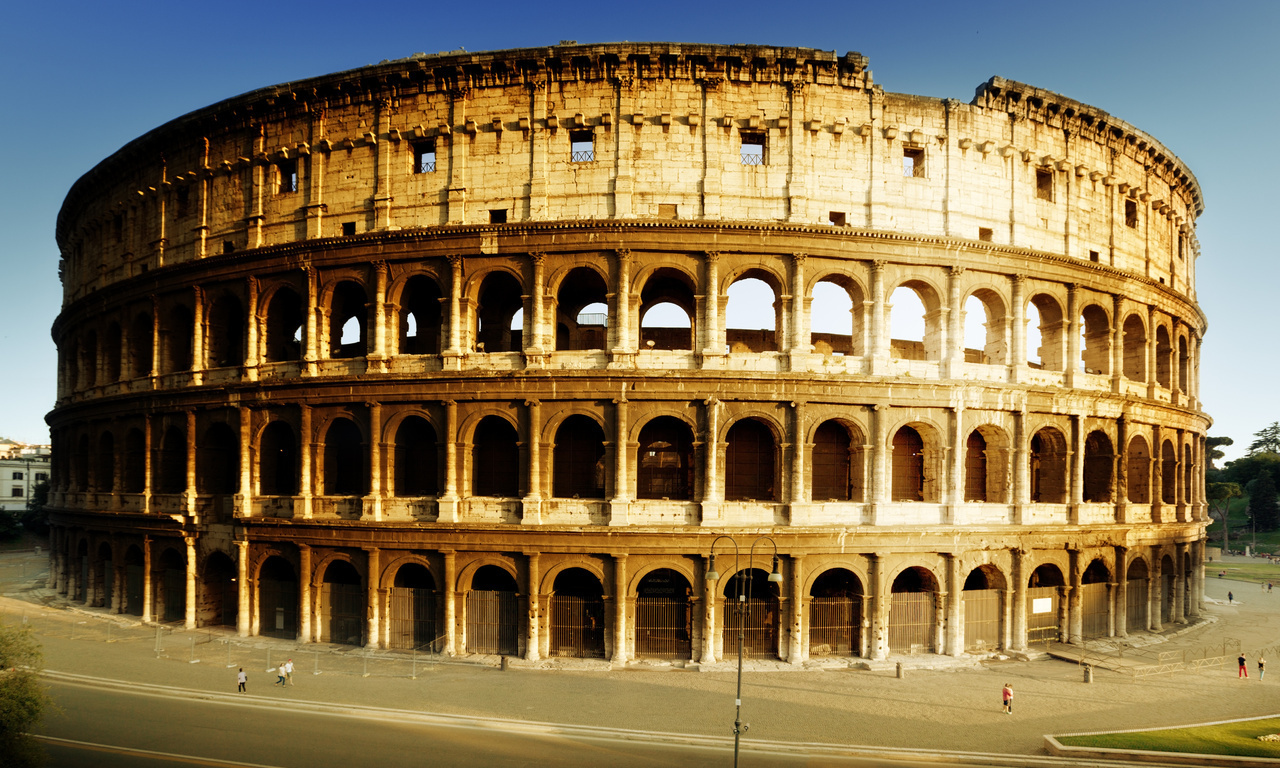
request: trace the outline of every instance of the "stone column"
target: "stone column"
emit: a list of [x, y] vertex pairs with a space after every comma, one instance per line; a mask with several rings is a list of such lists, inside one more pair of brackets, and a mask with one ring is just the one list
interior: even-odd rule
[[959, 266], [953, 266], [948, 269], [948, 291], [947, 306], [942, 310], [945, 314], [945, 324], [940, 323], [940, 332], [943, 336], [940, 353], [946, 375], [954, 376], [954, 372], [964, 360], [963, 354], [964, 338], [961, 320], [964, 313], [961, 295], [961, 278], [965, 270]]
[[612, 663], [618, 665], [625, 665], [627, 661], [627, 559], [627, 554], [614, 554], [614, 634]]
[[[1186, 481], [1186, 466], [1185, 456], [1186, 452], [1185, 437], [1185, 430], [1178, 428], [1174, 430], [1175, 436], [1175, 510], [1176, 520], [1180, 522], [1186, 522], [1190, 520], [1188, 513], [1188, 499], [1189, 491]], [[1179, 573], [1182, 569], [1180, 562]]]
[[1069, 504], [1068, 515], [1070, 524], [1080, 524], [1080, 508], [1083, 503], [1084, 422], [1080, 414], [1069, 414], [1070, 423], [1069, 468], [1070, 473]]
[[143, 602], [142, 623], [149, 623], [153, 620], [154, 602], [153, 597], [152, 554], [151, 548], [152, 540], [150, 536], [144, 536], [143, 543], [143, 593], [142, 598]]
[[1183, 624], [1187, 623], [1185, 611], [1187, 570], [1186, 566], [1187, 550], [1187, 545], [1184, 541], [1176, 544], [1174, 572], [1175, 576], [1174, 603], [1171, 618], [1174, 624]]
[[807, 660], [808, 656], [805, 640], [806, 636], [804, 617], [805, 596], [803, 591], [804, 571], [804, 554], [794, 554], [790, 556], [791, 567], [790, 580], [791, 606], [788, 662], [793, 665], [798, 665]]
[[793, 410], [793, 417], [791, 427], [791, 440], [792, 446], [790, 488], [790, 509], [789, 520], [791, 525], [804, 525], [807, 521], [806, 503], [808, 500], [808, 489], [805, 482], [806, 470], [806, 452], [807, 442], [805, 434], [805, 402], [796, 401], [791, 403]]
[[247, 638], [250, 634], [250, 610], [252, 597], [249, 578], [249, 542], [245, 540], [235, 540], [237, 555], [237, 582], [238, 592], [237, 615], [237, 636]]
[[1067, 284], [1067, 359], [1064, 366], [1064, 383], [1067, 388], [1075, 387], [1075, 380], [1081, 366], [1080, 331], [1080, 317], [1078, 303], [1078, 284]]
[[628, 358], [622, 356], [634, 354], [639, 346], [632, 343], [630, 338], [631, 322], [630, 282], [631, 250], [618, 248], [615, 252], [616, 262], [616, 270], [615, 291], [610, 299], [611, 308], [613, 316], [612, 327], [613, 343], [611, 349], [612, 363], [619, 364], [627, 362]]
[[702, 557], [702, 587], [704, 595], [703, 605], [704, 609], [703, 615], [702, 648], [700, 663], [706, 665], [716, 664], [715, 648], [716, 626], [716, 602], [718, 584], [705, 578], [705, 574], [710, 573], [712, 566], [712, 557], [708, 555]]
[[1012, 347], [1009, 365], [1010, 372], [1009, 381], [1018, 381], [1018, 370], [1027, 366], [1028, 356], [1026, 330], [1027, 320], [1026, 316], [1025, 275], [1017, 274], [1011, 276], [1012, 329], [1011, 336]]
[[1026, 414], [1024, 410], [1016, 410], [1012, 413], [1014, 421], [1013, 472], [1013, 525], [1025, 525], [1026, 508], [1030, 503], [1029, 441], [1026, 435]]
[[1083, 623], [1082, 606], [1082, 569], [1080, 551], [1076, 549], [1068, 550], [1069, 564], [1068, 607], [1067, 641], [1073, 644], [1082, 644]]
[[189, 516], [194, 516], [197, 491], [196, 474], [196, 416], [194, 410], [187, 410], [186, 415], [186, 449], [184, 502], [185, 514]]
[[298, 638], [299, 642], [307, 643], [312, 642], [312, 617], [313, 613], [311, 588], [312, 582], [312, 548], [305, 544], [299, 544], [299, 572], [298, 576], [299, 590], [299, 600], [298, 613], [299, 617]]
[[144, 464], [143, 510], [144, 514], [151, 512], [151, 500], [153, 485], [153, 452], [152, 420], [150, 414], [144, 414], [144, 428], [143, 432], [144, 442], [143, 460]]
[[1112, 391], [1117, 393], [1121, 391], [1124, 374], [1123, 312], [1123, 305], [1124, 297], [1120, 295], [1112, 295], [1113, 303], [1111, 337], [1111, 381]]
[[373, 318], [372, 350], [369, 350], [368, 368], [370, 372], [386, 372], [387, 342], [387, 305], [386, 301], [387, 285], [387, 261], [379, 260], [373, 263], [375, 290], [372, 298]]
[[300, 476], [299, 493], [302, 505], [301, 515], [302, 519], [310, 519], [312, 515], [312, 505], [313, 497], [312, 482], [313, 474], [311, 466], [314, 446], [312, 441], [311, 408], [304, 403], [299, 405], [300, 413], [300, 439], [299, 443], [300, 459]]
[[195, 629], [197, 625], [196, 604], [197, 595], [196, 584], [197, 574], [196, 559], [197, 555], [196, 548], [196, 539], [194, 535], [186, 535], [184, 539], [186, 550], [185, 597], [184, 628], [190, 630]]
[[1152, 548], [1152, 565], [1148, 587], [1148, 599], [1149, 631], [1159, 632], [1163, 629], [1162, 612], [1163, 590], [1162, 563], [1159, 549]]
[[960, 564], [958, 556], [954, 553], [942, 553], [945, 560], [947, 587], [945, 598], [945, 639], [944, 646], [946, 655], [957, 657], [964, 653], [964, 636], [962, 616], [963, 582], [960, 572]]
[[705, 253], [705, 271], [706, 283], [704, 287], [704, 343], [702, 353], [704, 357], [719, 357], [724, 355], [724, 342], [719, 325], [720, 295], [718, 269], [719, 252], [711, 251]]
[[542, 424], [540, 414], [540, 401], [535, 399], [524, 401], [527, 410], [528, 490], [522, 502], [522, 523], [532, 525], [541, 524], [541, 501], [540, 432]]
[[122, 561], [117, 562], [117, 558], [113, 555], [112, 569], [113, 583], [111, 596], [110, 613], [115, 614], [122, 614], [125, 610], [125, 593], [127, 578], [127, 571], [126, 564]]
[[1115, 546], [1115, 581], [1114, 622], [1115, 636], [1123, 638], [1128, 636], [1127, 615], [1128, 590], [1129, 588], [1127, 576], [1127, 548], [1123, 546]]
[[628, 401], [624, 398], [613, 399], [615, 410], [614, 486], [613, 496], [610, 502], [610, 525], [629, 525], [629, 481], [627, 469], [629, 462], [629, 447], [627, 431], [628, 419]]
[[155, 388], [154, 379], [158, 376], [160, 367], [161, 339], [160, 305], [158, 296], [152, 294], [151, 299], [152, 308], [151, 361], [149, 376], [152, 380], [152, 388]]
[[1158, 358], [1156, 344], [1155, 305], [1148, 305], [1147, 310], [1146, 342], [1144, 353], [1146, 359], [1145, 368], [1145, 380], [1147, 384], [1147, 395], [1148, 399], [1154, 400], [1157, 386], [1157, 374]]
[[449, 327], [448, 346], [442, 354], [444, 369], [449, 370], [457, 370], [460, 366], [460, 359], [464, 354], [463, 348], [461, 300], [463, 289], [463, 257], [458, 254], [449, 254], [447, 258], [450, 266]]
[[245, 279], [245, 288], [247, 296], [245, 350], [244, 366], [246, 378], [252, 381], [257, 381], [257, 368], [259, 361], [259, 327], [263, 319], [259, 314], [259, 286], [257, 278], [251, 276]]
[[304, 272], [307, 288], [307, 303], [305, 337], [304, 366], [305, 375], [312, 376], [317, 375], [318, 346], [318, 331], [321, 324], [322, 309], [318, 305], [320, 288], [318, 282], [318, 272], [312, 267], [306, 266]]
[[791, 294], [792, 298], [791, 323], [792, 336], [788, 344], [791, 357], [790, 370], [798, 370], [803, 367], [796, 358], [810, 353], [810, 337], [808, 315], [806, 310], [807, 298], [804, 267], [807, 256], [803, 253], [792, 253], [792, 263]]
[[445, 645], [443, 651], [447, 656], [456, 656], [458, 652], [457, 621], [457, 575], [456, 552], [452, 550], [445, 550], [441, 552], [443, 559], [443, 582], [445, 603], [444, 607], [445, 629]]
[[525, 659], [531, 661], [536, 661], [540, 659], [540, 637], [539, 633], [540, 617], [540, 556], [538, 552], [527, 553], [528, 612], [527, 617], [527, 635]]
[[367, 560], [367, 636], [365, 646], [371, 648], [382, 648], [381, 637], [381, 625], [380, 550], [375, 547], [369, 547], [365, 549]]
[[1027, 647], [1027, 588], [1028, 576], [1025, 572], [1026, 564], [1026, 552], [1018, 549], [1011, 550], [1012, 560], [1011, 576], [1012, 580], [1012, 600], [1011, 613], [1012, 617], [1011, 644], [1011, 649], [1017, 651], [1025, 651]]
[[240, 470], [238, 483], [239, 499], [234, 514], [246, 518], [253, 515], [252, 462], [251, 444], [252, 440], [252, 412], [249, 407], [242, 405], [238, 408], [240, 420], [239, 453]]
[[886, 470], [888, 447], [887, 422], [889, 406], [883, 405], [870, 406], [872, 421], [872, 462], [870, 484], [870, 505], [868, 523], [872, 525], [878, 524], [880, 508], [890, 499], [889, 484], [891, 479]]
[[536, 355], [540, 355], [547, 351], [544, 344], [544, 317], [545, 265], [546, 255], [542, 253], [529, 253], [532, 266], [532, 284], [530, 288], [530, 309], [529, 316], [524, 324], [527, 334], [523, 344], [525, 350]]
[[718, 433], [720, 401], [712, 396], [704, 401], [706, 424], [706, 438], [703, 445], [705, 468], [703, 482], [701, 506], [701, 524], [705, 526], [712, 525], [723, 525], [721, 501], [718, 482], [718, 455], [719, 442]]
[[1188, 618], [1192, 620], [1199, 619], [1201, 614], [1201, 605], [1203, 600], [1204, 584], [1204, 552], [1205, 540], [1201, 539], [1191, 543], [1191, 586], [1192, 592], [1188, 608]]
[[1151, 467], [1148, 473], [1150, 486], [1151, 518], [1152, 523], [1167, 522], [1164, 506], [1163, 461], [1162, 432], [1160, 424], [1153, 424], [1152, 431]]
[[872, 305], [870, 315], [870, 348], [865, 352], [871, 361], [866, 371], [873, 374], [882, 373], [890, 354], [888, 335], [886, 324], [886, 306], [887, 300], [884, 282], [885, 261], [876, 260], [870, 264]]
[[382, 521], [382, 430], [381, 407], [379, 402], [367, 402], [369, 421], [369, 451], [370, 463], [369, 494], [363, 516], [370, 517], [375, 521]]
[[1117, 420], [1117, 441], [1113, 474], [1114, 478], [1112, 496], [1116, 511], [1115, 522], [1123, 524], [1128, 522], [1128, 459], [1129, 455], [1128, 436], [1128, 425], [1126, 416], [1123, 412]]
[[888, 645], [889, 606], [887, 600], [883, 575], [882, 555], [878, 553], [868, 554], [868, 588], [870, 600], [869, 621], [870, 632], [868, 653], [873, 660], [882, 660], [886, 658], [889, 650]]
[[194, 293], [193, 306], [192, 351], [190, 368], [191, 374], [191, 383], [199, 385], [202, 381], [202, 373], [205, 367], [204, 350], [204, 333], [205, 329], [204, 314], [204, 291], [200, 286], [196, 286], [192, 289]]
[[955, 524], [965, 499], [965, 466], [967, 450], [967, 444], [964, 432], [964, 408], [961, 400], [957, 398], [956, 404], [949, 408], [951, 454], [946, 480], [950, 487], [945, 489], [945, 495], [939, 495], [946, 502], [945, 518], [944, 522]]
[[444, 493], [437, 503], [439, 522], [457, 522], [459, 518], [460, 497], [458, 493], [457, 404], [454, 400], [443, 401], [445, 408], [445, 433], [443, 437], [445, 446], [445, 484]]

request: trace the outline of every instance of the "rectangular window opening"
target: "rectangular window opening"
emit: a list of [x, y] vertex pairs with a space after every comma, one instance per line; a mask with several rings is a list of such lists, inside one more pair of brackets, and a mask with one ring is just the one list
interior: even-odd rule
[[742, 165], [757, 166], [765, 164], [765, 136], [764, 132], [744, 131], [741, 134], [741, 161]]
[[355, 222], [345, 222], [341, 224], [342, 236], [347, 237], [354, 236], [356, 233], [356, 226]]
[[489, 211], [489, 219], [491, 224], [503, 224], [507, 223], [507, 209], [495, 209]]
[[23, 496], [23, 489], [20, 487], [13, 487], [11, 490], [11, 497], [20, 498]]
[[594, 162], [594, 135], [590, 129], [585, 130], [573, 130], [569, 132], [571, 148], [571, 162]]
[[436, 171], [436, 148], [435, 139], [417, 142], [412, 145], [414, 156], [414, 174], [432, 173]]
[[222, 246], [222, 254], [230, 254], [235, 251], [235, 247], [234, 242], [228, 240], [224, 240]]
[[1093, 250], [1089, 250], [1090, 261], [1097, 263], [1100, 262], [1100, 255], [1099, 251]]
[[178, 188], [176, 192], [176, 218], [180, 219], [186, 217], [189, 213], [190, 188], [184, 186]]
[[12, 472], [12, 480], [23, 480], [23, 472], [17, 471]]
[[986, 227], [979, 227], [978, 234], [978, 240], [985, 242], [993, 242], [993, 229]]
[[298, 164], [296, 159], [289, 160], [280, 160], [276, 165], [279, 176], [278, 192], [282, 194], [296, 192], [298, 188]]
[[1134, 228], [1138, 227], [1138, 214], [1136, 201], [1127, 199], [1125, 202], [1125, 222], [1127, 227]]
[[923, 178], [925, 175], [925, 154], [923, 148], [903, 147], [903, 177]]
[[828, 221], [832, 226], [842, 227], [846, 226], [846, 213], [842, 211], [829, 211]]
[[677, 204], [658, 204], [658, 218], [665, 219], [669, 219], [673, 220], [678, 218], [678, 208]]
[[1054, 188], [1052, 171], [1046, 169], [1036, 169], [1036, 195], [1038, 199], [1052, 201]]

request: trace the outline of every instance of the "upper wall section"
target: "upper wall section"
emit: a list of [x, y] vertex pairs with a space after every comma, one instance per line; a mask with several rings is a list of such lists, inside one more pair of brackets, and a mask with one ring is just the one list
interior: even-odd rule
[[78, 180], [57, 218], [65, 305], [105, 286], [172, 264], [270, 246], [393, 230], [542, 221], [672, 218], [779, 227], [829, 225], [900, 235], [975, 241], [1113, 266], [1194, 299], [1195, 219], [1203, 209], [1198, 183], [1181, 161], [1149, 135], [1099, 110], [1046, 91], [996, 77], [978, 88], [972, 103], [888, 93], [873, 83], [865, 56], [796, 48], [623, 43], [420, 56], [259, 90], [183, 116], [133, 141]]

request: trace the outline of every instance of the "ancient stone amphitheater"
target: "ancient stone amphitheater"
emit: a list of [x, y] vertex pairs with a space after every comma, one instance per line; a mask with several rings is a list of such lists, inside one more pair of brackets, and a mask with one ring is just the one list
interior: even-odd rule
[[[315, 642], [476, 654], [713, 662], [735, 653], [738, 624], [745, 624], [747, 655], [799, 663], [822, 657], [981, 652], [1147, 631], [1197, 618], [1203, 589], [1205, 417], [1196, 384], [1205, 319], [1195, 300], [1199, 184], [1181, 160], [1151, 136], [1106, 112], [1034, 87], [993, 77], [967, 102], [884, 92], [861, 55], [776, 47], [622, 43], [424, 55], [263, 89], [185, 115], [129, 143], [74, 184], [57, 219], [65, 304], [53, 330], [60, 358], [58, 402], [49, 417], [54, 445], [52, 587], [103, 610]], [[743, 584], [751, 587], [750, 613], [733, 609]]]

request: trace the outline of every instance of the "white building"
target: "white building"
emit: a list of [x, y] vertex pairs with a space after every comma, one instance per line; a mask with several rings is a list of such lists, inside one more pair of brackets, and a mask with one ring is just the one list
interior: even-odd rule
[[49, 481], [50, 471], [50, 445], [31, 445], [4, 441], [0, 443], [0, 510], [9, 511], [22, 511], [26, 506], [37, 484]]

